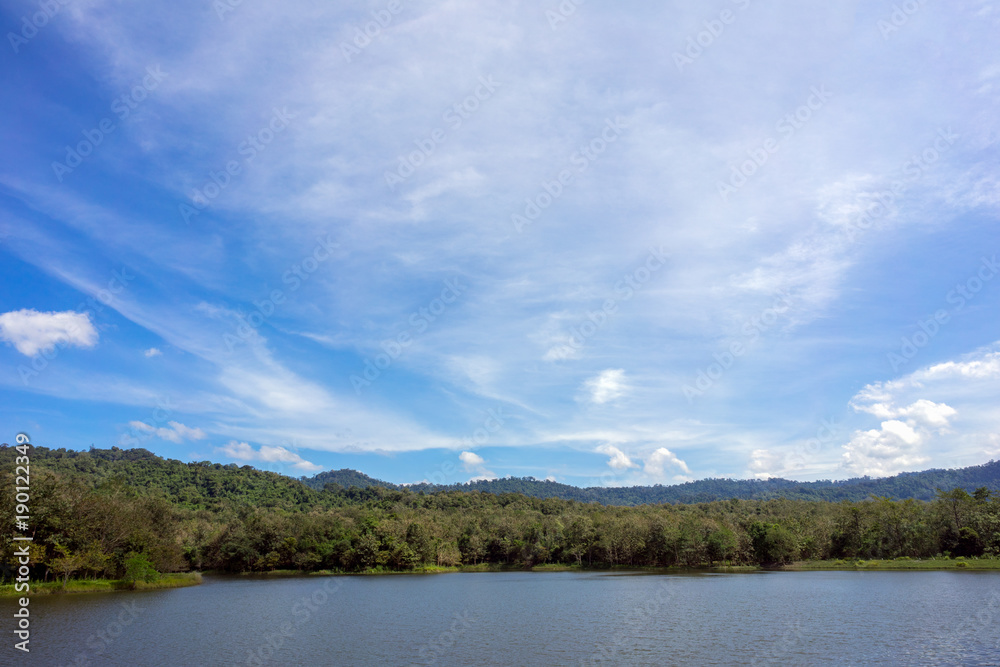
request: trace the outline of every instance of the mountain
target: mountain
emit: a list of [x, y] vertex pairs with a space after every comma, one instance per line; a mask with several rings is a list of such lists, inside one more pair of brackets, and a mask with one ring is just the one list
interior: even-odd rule
[[[992, 461], [986, 464], [957, 469], [935, 469], [919, 472], [908, 472], [885, 478], [862, 477], [839, 481], [802, 482], [777, 478], [765, 480], [709, 479], [669, 486], [597, 487], [582, 488], [533, 478], [507, 478], [450, 485], [415, 484], [407, 486], [411, 491], [429, 493], [444, 491], [478, 491], [495, 494], [516, 493], [539, 498], [557, 498], [610, 505], [629, 506], [647, 504], [708, 502], [734, 498], [760, 500], [776, 498], [834, 501], [865, 499], [873, 495], [902, 499], [932, 500], [936, 489], [963, 488], [970, 493], [983, 486], [1000, 490], [1000, 461]], [[375, 486], [398, 490], [401, 486], [375, 479], [353, 470], [323, 472], [302, 482], [320, 491], [326, 483], [334, 482], [345, 488], [356, 486], [363, 488]]]
[[[323, 490], [383, 488], [429, 494], [444, 491], [480, 492], [492, 494], [515, 493], [537, 498], [554, 498], [623, 506], [672, 503], [687, 504], [731, 499], [762, 500], [781, 498], [801, 500], [860, 501], [874, 495], [899, 499], [932, 500], [936, 490], [964, 489], [970, 493], [983, 486], [1000, 491], [1000, 460], [960, 469], [936, 469], [881, 478], [864, 477], [840, 481], [801, 482], [783, 479], [755, 480], [709, 479], [669, 486], [597, 487], [583, 488], [531, 478], [509, 478], [450, 485], [398, 485], [376, 479], [357, 471], [346, 469], [323, 472], [311, 477], [298, 479], [248, 466], [164, 459], [144, 449], [94, 449], [84, 452], [38, 446], [32, 448], [32, 464], [68, 475], [93, 487], [113, 481], [158, 493], [189, 508], [212, 508], [221, 504], [247, 502], [259, 506], [289, 509], [306, 506], [327, 506], [338, 501]], [[11, 465], [15, 454], [13, 448], [0, 447], [0, 464]]]

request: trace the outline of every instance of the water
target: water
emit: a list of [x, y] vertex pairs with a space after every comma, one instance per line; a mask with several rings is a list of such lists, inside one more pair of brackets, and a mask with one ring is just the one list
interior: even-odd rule
[[[26, 658], [6, 645], [0, 652], [1, 664], [76, 665], [425, 665], [559, 665], [604, 664], [667, 665], [865, 664], [1000, 665], [1000, 573], [950, 572], [782, 572], [666, 575], [528, 572], [361, 577], [254, 579], [207, 576], [199, 587], [151, 592], [38, 597], [31, 599], [32, 653]], [[2, 601], [3, 617], [9, 619], [13, 601]]]

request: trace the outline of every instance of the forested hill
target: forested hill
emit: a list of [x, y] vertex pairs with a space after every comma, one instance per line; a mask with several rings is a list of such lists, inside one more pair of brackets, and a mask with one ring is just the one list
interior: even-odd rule
[[[313, 506], [329, 506], [334, 500], [323, 490], [376, 487], [427, 493], [446, 491], [477, 491], [493, 494], [515, 493], [537, 498], [553, 498], [627, 506], [647, 504], [710, 502], [731, 499], [764, 500], [778, 498], [833, 501], [866, 499], [873, 495], [901, 499], [932, 500], [936, 489], [962, 488], [971, 493], [981, 487], [1000, 490], [1000, 461], [959, 469], [905, 473], [887, 478], [862, 478], [840, 481], [799, 482], [780, 479], [760, 480], [709, 479], [672, 486], [584, 488], [530, 478], [509, 478], [443, 486], [425, 484], [402, 486], [378, 480], [353, 470], [327, 471], [310, 478], [298, 479], [245, 466], [204, 461], [188, 463], [160, 457], [144, 449], [95, 449], [85, 452], [36, 446], [32, 450], [32, 465], [68, 475], [93, 487], [115, 480], [135, 488], [161, 492], [172, 501], [191, 508], [210, 507], [227, 502], [249, 503], [257, 506], [289, 509]], [[14, 450], [0, 447], [0, 465], [13, 464]]]
[[[131, 578], [138, 569], [148, 575], [185, 570], [343, 572], [408, 571], [455, 566], [525, 568], [538, 565], [692, 567], [724, 562], [735, 565], [781, 565], [797, 560], [1000, 557], [1000, 494], [996, 494], [996, 464], [958, 471], [935, 471], [885, 480], [864, 480], [837, 484], [828, 491], [906, 495], [940, 483], [942, 489], [931, 502], [870, 498], [855, 502], [814, 502], [798, 499], [730, 499], [713, 502], [645, 504], [635, 507], [618, 507], [551, 497], [545, 499], [501, 491], [597, 493], [605, 502], [641, 502], [767, 492], [789, 496], [824, 486], [779, 482], [737, 482], [714, 479], [682, 486], [623, 489], [582, 489], [532, 480], [498, 480], [435, 493], [370, 486], [345, 488], [334, 480], [359, 479], [358, 473], [332, 472], [322, 476], [323, 490], [314, 489], [293, 478], [244, 466], [163, 459], [143, 449], [74, 451], [33, 446], [28, 453], [0, 445], [0, 485], [16, 487], [18, 456], [30, 455], [30, 521], [33, 580], [76, 577]], [[9, 530], [0, 534], [0, 582], [9, 583], [18, 564], [18, 544]], [[20, 514], [13, 493], [0, 493], [0, 516]], [[969, 494], [948, 479], [964, 486], [974, 479], [983, 485]], [[694, 487], [706, 495], [677, 495]]]
[[[496, 494], [516, 493], [539, 498], [557, 498], [610, 505], [628, 505], [708, 502], [733, 498], [761, 500], [780, 498], [833, 501], [866, 499], [872, 495], [902, 499], [932, 500], [936, 489], [962, 488], [971, 493], [979, 487], [1000, 488], [1000, 460], [981, 465], [951, 470], [939, 469], [901, 474], [886, 478], [857, 478], [840, 481], [799, 482], [777, 478], [765, 480], [708, 479], [671, 486], [597, 487], [583, 488], [531, 478], [507, 478], [444, 486], [440, 485], [420, 484], [407, 486], [411, 491], [428, 493], [448, 490], [477, 491]], [[397, 489], [401, 486], [377, 480], [352, 470], [323, 472], [303, 482], [318, 490], [331, 482], [345, 488], [376, 486]]]

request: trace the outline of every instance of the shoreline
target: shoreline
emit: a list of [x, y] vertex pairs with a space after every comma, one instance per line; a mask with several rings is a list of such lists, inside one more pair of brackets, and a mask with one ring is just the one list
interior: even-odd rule
[[162, 590], [201, 585], [203, 573], [197, 572], [163, 574], [156, 581], [150, 582], [137, 581], [132, 585], [120, 580], [96, 579], [70, 580], [65, 587], [59, 582], [30, 582], [30, 591], [17, 592], [12, 584], [0, 584], [0, 599], [10, 598], [91, 593], [122, 592]]
[[591, 567], [573, 565], [545, 564], [529, 568], [486, 564], [466, 566], [429, 566], [405, 570], [388, 570], [376, 569], [353, 572], [327, 570], [311, 571], [285, 570], [233, 573], [213, 571], [164, 574], [154, 582], [135, 582], [134, 587], [120, 580], [71, 580], [65, 588], [58, 582], [34, 582], [29, 592], [16, 592], [13, 584], [0, 585], [0, 599], [46, 595], [163, 590], [201, 585], [203, 575], [220, 577], [249, 578], [424, 575], [433, 574], [523, 572], [545, 573], [558, 572], [585, 572], [667, 574], [785, 572], [828, 571], [972, 571], [979, 572], [1000, 571], [1000, 559], [979, 558], [975, 559], [918, 559], [902, 558], [889, 560], [878, 559], [799, 561], [780, 566], [736, 565], [650, 567], [634, 566]]
[[270, 571], [233, 573], [218, 571], [205, 571], [208, 576], [264, 578], [326, 576], [376, 576], [471, 573], [518, 572], [593, 572], [622, 573], [633, 572], [655, 574], [777, 572], [820, 571], [1000, 571], [1000, 559], [981, 558], [977, 559], [904, 559], [877, 559], [797, 561], [788, 564], [772, 566], [750, 565], [717, 565], [654, 567], [646, 566], [623, 566], [593, 567], [558, 564], [547, 564], [535, 566], [529, 568], [488, 564], [465, 566], [430, 566], [404, 570], [373, 569], [357, 571], [320, 570], [316, 571], [278, 570]]

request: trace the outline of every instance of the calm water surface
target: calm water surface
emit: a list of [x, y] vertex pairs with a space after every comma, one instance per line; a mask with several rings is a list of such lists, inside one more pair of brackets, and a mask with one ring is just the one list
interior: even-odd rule
[[[660, 575], [587, 573], [503, 573], [273, 579], [205, 577], [203, 586], [155, 592], [76, 595], [32, 598], [32, 652], [26, 661], [8, 645], [2, 648], [0, 664], [79, 665], [577, 665], [581, 664], [698, 665], [807, 664], [1000, 665], [1000, 573], [950, 572], [773, 572], [769, 573]], [[4, 617], [10, 619], [11, 601], [4, 600]]]

